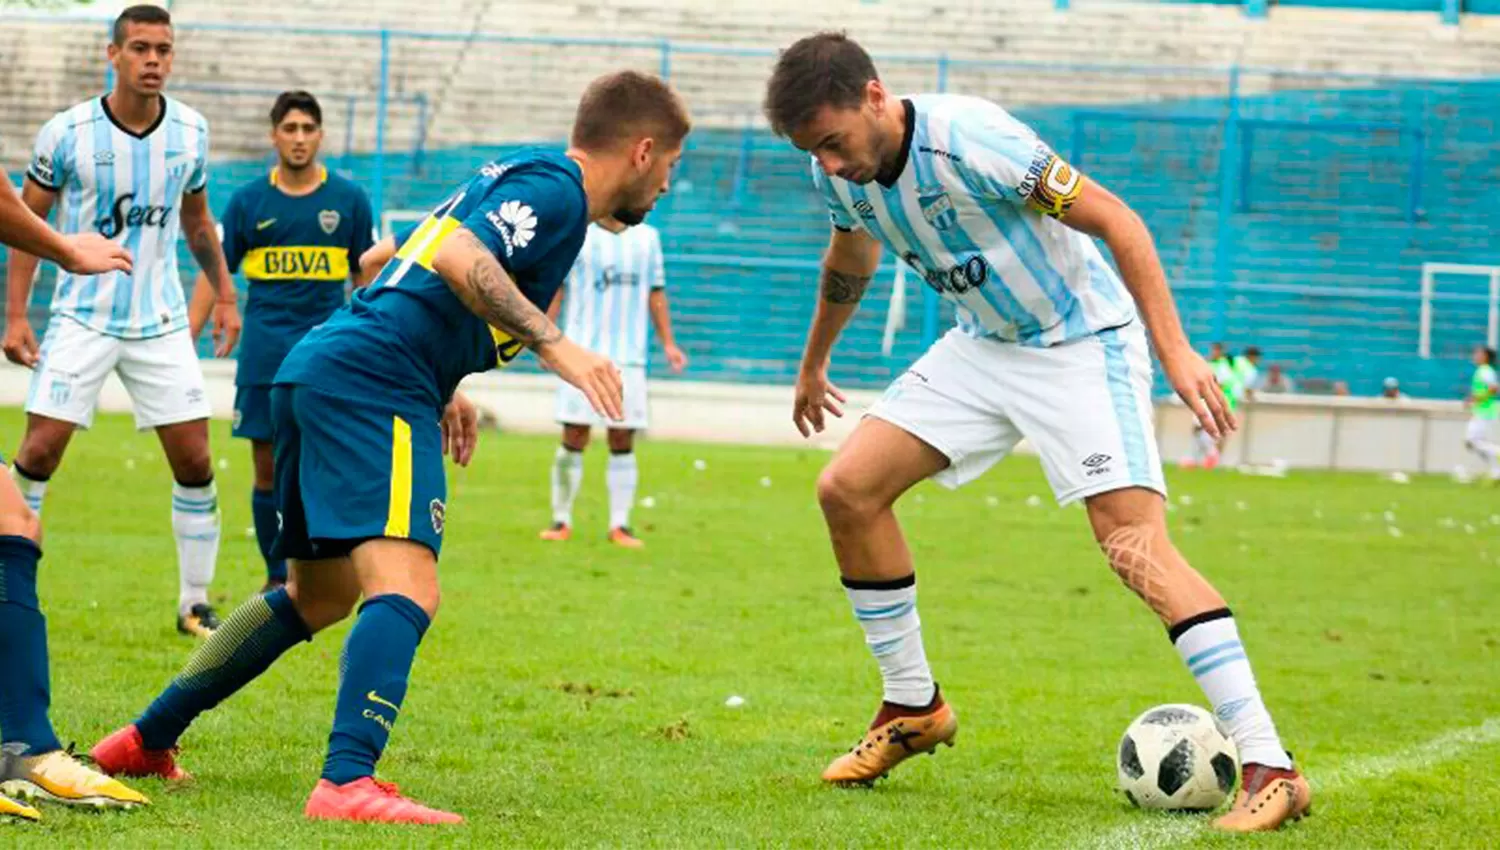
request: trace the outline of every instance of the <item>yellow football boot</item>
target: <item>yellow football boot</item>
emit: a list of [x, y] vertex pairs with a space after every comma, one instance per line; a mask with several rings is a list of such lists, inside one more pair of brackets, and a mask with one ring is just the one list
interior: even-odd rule
[[39, 756], [23, 756], [7, 753], [0, 764], [0, 793], [27, 800], [101, 809], [129, 809], [149, 804], [148, 798], [114, 779], [85, 765], [67, 751], [56, 750]]
[[36, 822], [41, 820], [41, 813], [36, 809], [13, 800], [0, 794], [0, 821], [9, 820], [20, 820]]
[[1243, 766], [1241, 787], [1230, 811], [1215, 820], [1212, 825], [1217, 830], [1237, 833], [1275, 830], [1287, 823], [1297, 821], [1311, 813], [1311, 791], [1308, 781], [1293, 767], [1289, 769], [1274, 768], [1255, 763], [1248, 763]]
[[830, 763], [821, 776], [824, 781], [837, 784], [870, 784], [910, 757], [922, 753], [932, 754], [939, 745], [953, 746], [958, 727], [955, 713], [938, 693], [931, 704], [917, 713], [885, 703], [865, 736], [852, 750]]

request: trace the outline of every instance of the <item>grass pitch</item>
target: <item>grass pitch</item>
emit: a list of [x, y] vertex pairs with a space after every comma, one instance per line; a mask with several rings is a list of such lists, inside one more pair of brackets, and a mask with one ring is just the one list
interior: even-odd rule
[[[181, 789], [140, 781], [156, 805], [137, 813], [94, 815], [48, 807], [44, 825], [3, 827], [6, 846], [631, 846], [1230, 847], [1475, 847], [1500, 845], [1500, 625], [1500, 492], [1428, 478], [1403, 486], [1366, 476], [1297, 474], [1280, 481], [1221, 472], [1173, 472], [1173, 528], [1181, 548], [1230, 600], [1279, 728], [1316, 786], [1315, 817], [1277, 835], [1240, 840], [1207, 834], [1204, 818], [1136, 812], [1112, 790], [1114, 745], [1130, 718], [1153, 703], [1203, 700], [1151, 614], [1111, 575], [1089, 538], [1082, 510], [1054, 508], [1036, 462], [1018, 457], [957, 494], [924, 484], [900, 508], [917, 560], [925, 641], [938, 678], [962, 719], [957, 748], [910, 762], [872, 790], [825, 789], [816, 778], [826, 761], [856, 740], [879, 700], [878, 675], [841, 591], [811, 489], [826, 455], [813, 451], [643, 443], [641, 496], [655, 500], [634, 519], [649, 548], [629, 553], [604, 544], [603, 447], [590, 451], [575, 540], [559, 546], [535, 539], [549, 518], [547, 482], [553, 439], [485, 435], [473, 468], [452, 472], [441, 613], [420, 650], [408, 698], [380, 771], [417, 799], [465, 814], [466, 826], [440, 830], [305, 823], [300, 809], [320, 770], [346, 624], [299, 648], [187, 734], [181, 760], [198, 778]], [[108, 416], [76, 439], [49, 492], [42, 594], [50, 622], [56, 726], [82, 749], [138, 713], [187, 657], [192, 645], [172, 631], [177, 569], [169, 527], [170, 477], [152, 434], [135, 434], [124, 417]], [[259, 587], [262, 569], [250, 528], [248, 446], [214, 423], [225, 531], [216, 590], [224, 612]], [[13, 450], [23, 418], [2, 414]]]

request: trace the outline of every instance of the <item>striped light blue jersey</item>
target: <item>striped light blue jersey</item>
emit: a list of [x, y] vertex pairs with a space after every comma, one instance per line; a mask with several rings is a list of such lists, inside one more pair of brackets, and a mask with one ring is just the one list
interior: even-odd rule
[[647, 362], [647, 331], [650, 293], [665, 286], [662, 249], [659, 232], [649, 225], [641, 224], [616, 233], [593, 223], [588, 229], [584, 245], [566, 280], [564, 330], [568, 337], [584, 347], [609, 358], [619, 366], [645, 366]]
[[164, 95], [158, 122], [139, 136], [119, 126], [101, 96], [56, 114], [40, 131], [27, 175], [34, 183], [60, 194], [59, 229], [66, 234], [93, 230], [123, 243], [134, 258], [134, 273], [115, 272], [80, 276], [60, 271], [50, 309], [105, 335], [128, 339], [155, 337], [187, 327], [186, 306], [176, 258], [182, 195], [206, 189], [209, 136], [207, 122], [198, 112]]
[[1106, 262], [1092, 238], [1059, 222], [1078, 194], [1083, 180], [1032, 131], [997, 105], [981, 99], [955, 95], [922, 95], [905, 100], [907, 123], [899, 174], [889, 186], [877, 180], [863, 186], [823, 174], [814, 158], [812, 174], [837, 229], [863, 229], [914, 268], [938, 292], [957, 306], [958, 327], [968, 334], [1039, 347], [1062, 344], [1129, 323], [1136, 315], [1135, 305], [1117, 274]]

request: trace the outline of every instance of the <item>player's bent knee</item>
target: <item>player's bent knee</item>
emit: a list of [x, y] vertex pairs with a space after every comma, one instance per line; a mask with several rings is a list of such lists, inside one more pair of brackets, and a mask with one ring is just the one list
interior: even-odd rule
[[862, 482], [849, 475], [839, 464], [833, 463], [824, 469], [817, 482], [817, 499], [828, 521], [857, 521], [871, 517], [884, 507], [878, 495]]

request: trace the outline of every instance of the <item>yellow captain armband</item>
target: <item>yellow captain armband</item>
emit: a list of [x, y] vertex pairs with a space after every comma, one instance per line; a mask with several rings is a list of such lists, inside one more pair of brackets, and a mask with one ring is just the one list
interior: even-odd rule
[[523, 344], [505, 332], [490, 326], [490, 333], [494, 342], [496, 354], [496, 368], [503, 368], [509, 365], [521, 352], [524, 348]]
[[1062, 219], [1083, 191], [1083, 175], [1049, 150], [1039, 150], [1018, 190], [1027, 206], [1046, 216]]

